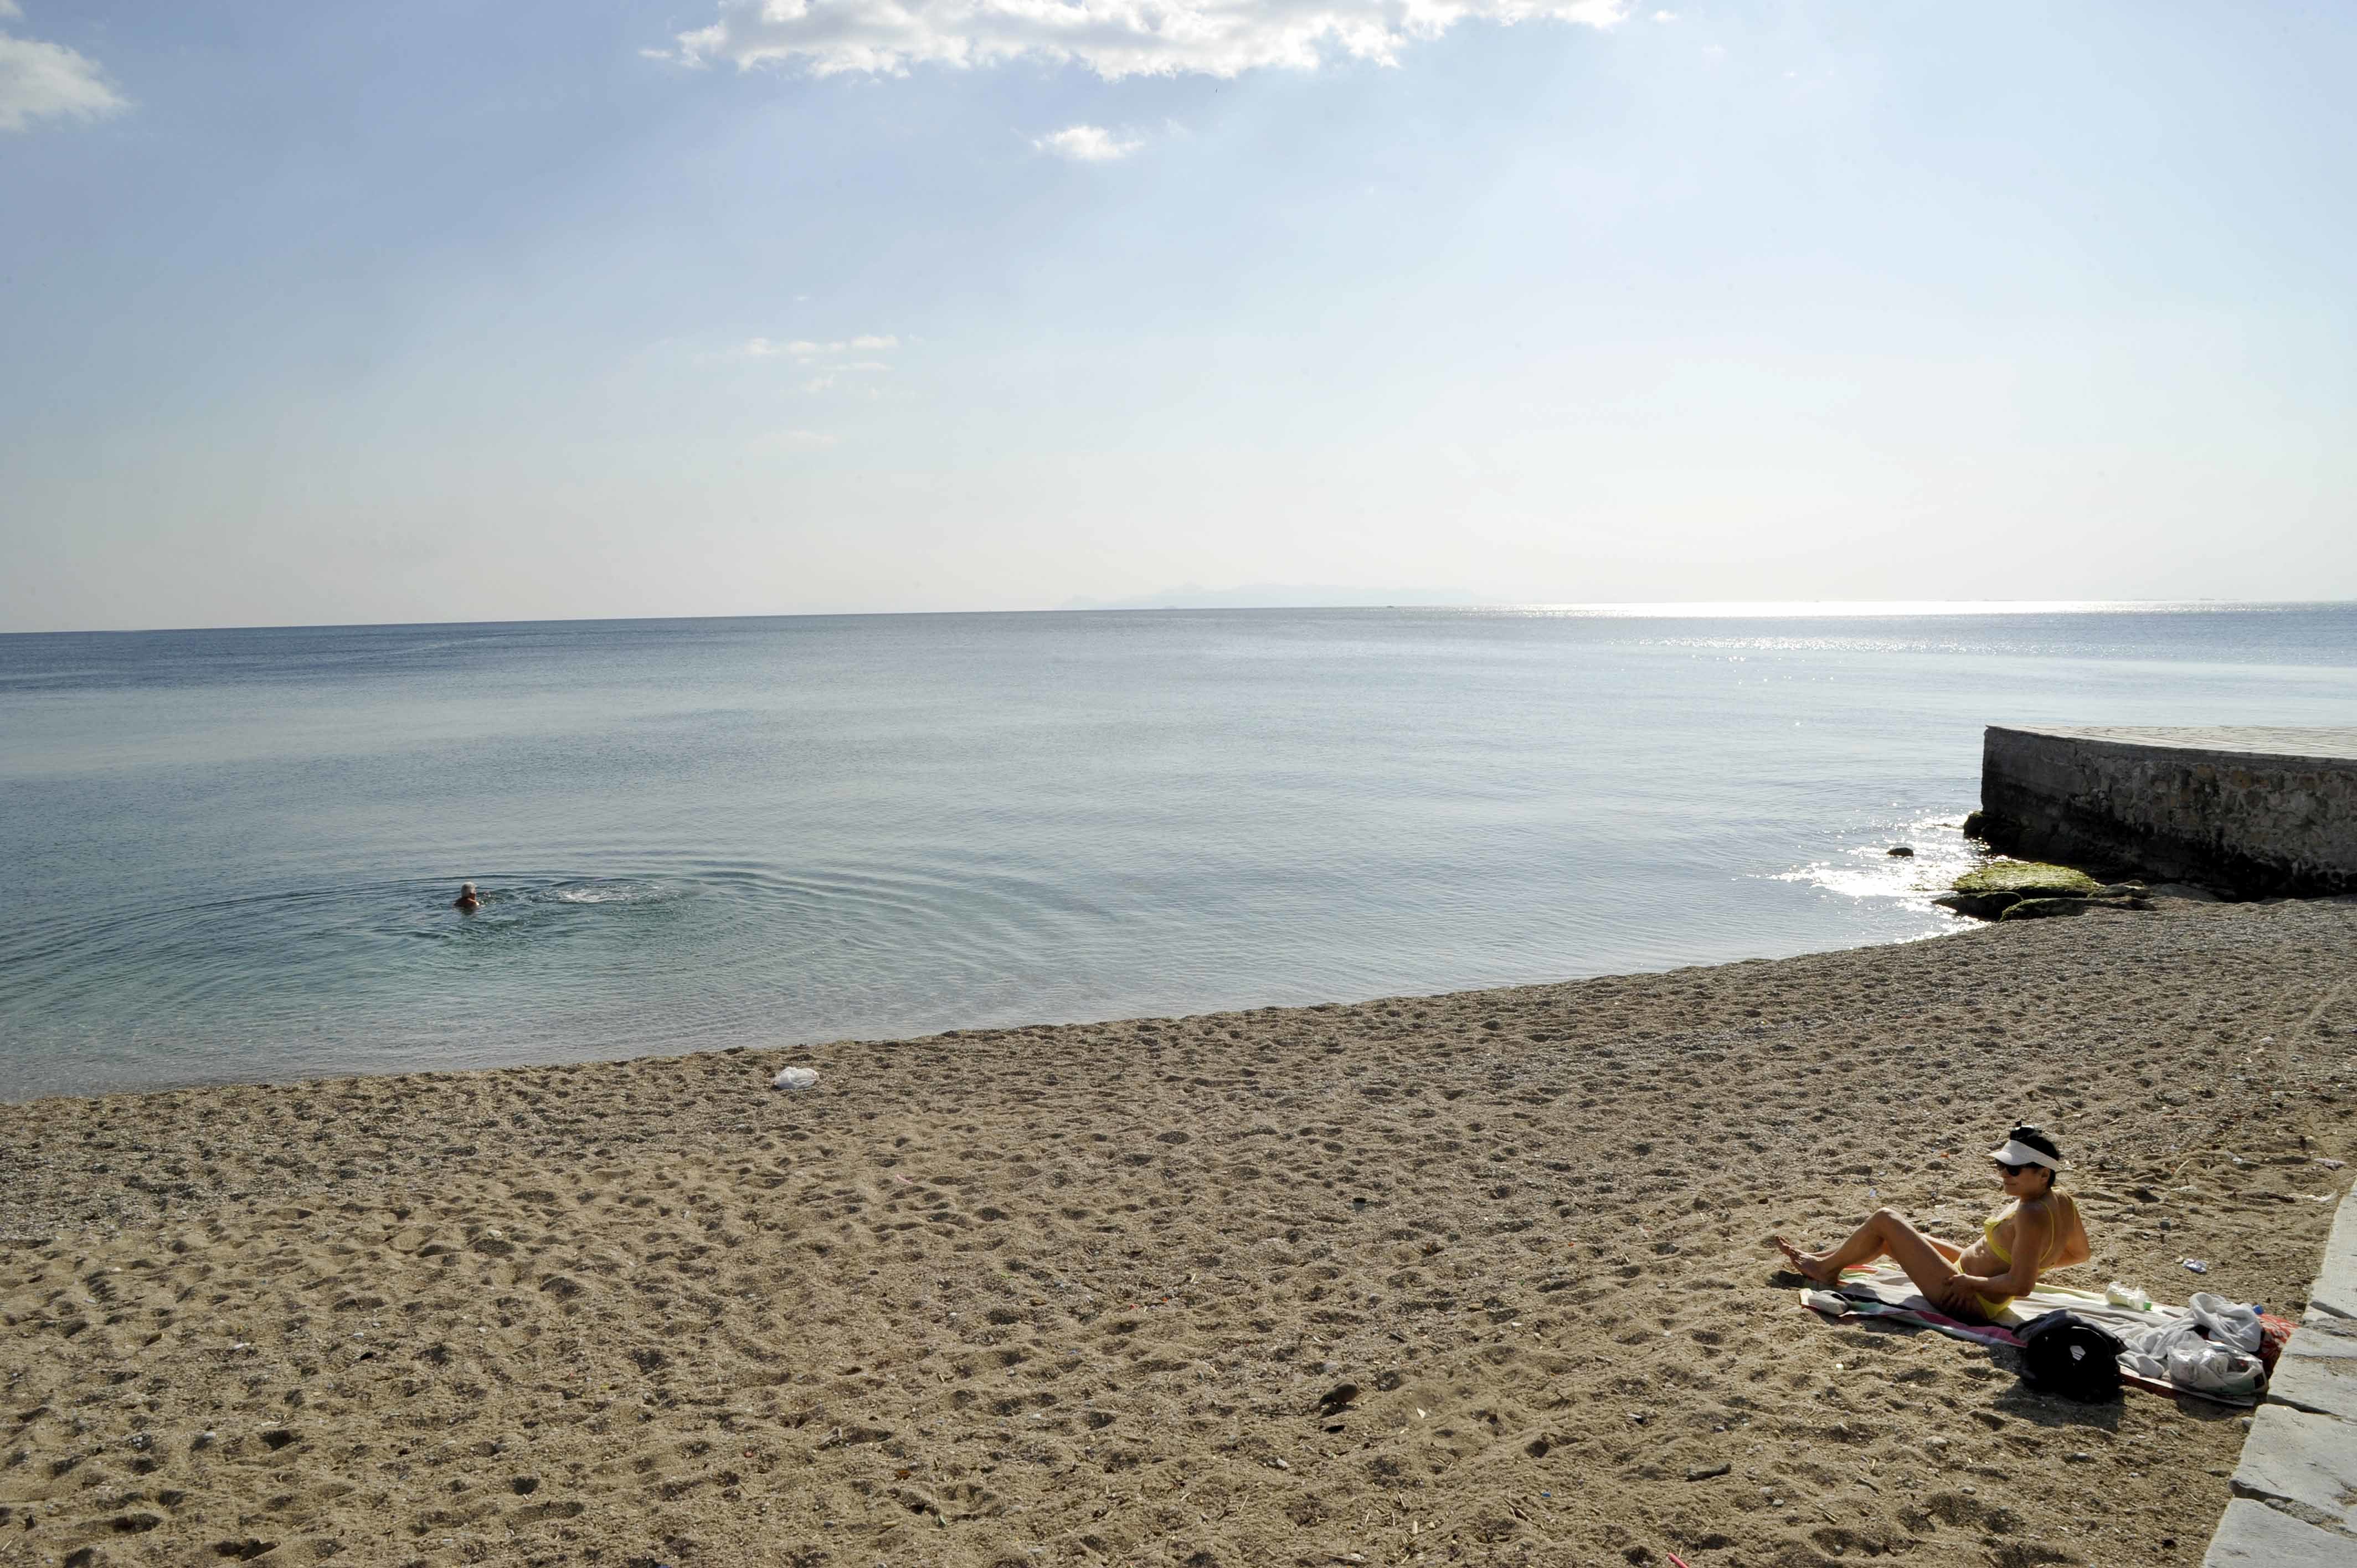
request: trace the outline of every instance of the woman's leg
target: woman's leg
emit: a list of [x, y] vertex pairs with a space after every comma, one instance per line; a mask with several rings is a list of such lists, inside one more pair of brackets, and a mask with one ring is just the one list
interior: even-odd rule
[[1773, 1240], [1803, 1276], [1824, 1283], [1836, 1283], [1843, 1269], [1866, 1263], [1888, 1253], [1927, 1296], [1938, 1301], [1937, 1289], [1958, 1272], [1953, 1262], [1932, 1240], [1917, 1230], [1895, 1210], [1886, 1208], [1876, 1210], [1851, 1237], [1835, 1248], [1822, 1253], [1803, 1253], [1779, 1236]]

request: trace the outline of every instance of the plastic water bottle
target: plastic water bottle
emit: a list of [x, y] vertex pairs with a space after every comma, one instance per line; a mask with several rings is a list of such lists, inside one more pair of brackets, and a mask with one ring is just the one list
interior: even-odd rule
[[2115, 1280], [2106, 1285], [2105, 1300], [2112, 1305], [2144, 1311], [2152, 1310], [2152, 1302], [2148, 1294], [2141, 1288]]

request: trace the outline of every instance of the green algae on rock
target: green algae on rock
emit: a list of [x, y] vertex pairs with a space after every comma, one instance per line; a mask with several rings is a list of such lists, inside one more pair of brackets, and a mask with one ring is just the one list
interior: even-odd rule
[[2033, 862], [2000, 861], [1987, 863], [1953, 879], [1953, 889], [1959, 894], [1981, 896], [2009, 893], [2020, 898], [2056, 897], [2086, 897], [2095, 895], [2101, 886], [2094, 878], [2069, 867]]

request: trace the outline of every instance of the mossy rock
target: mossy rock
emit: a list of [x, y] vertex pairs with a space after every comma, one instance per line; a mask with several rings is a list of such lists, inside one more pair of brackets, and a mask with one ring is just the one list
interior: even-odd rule
[[1999, 918], [2005, 909], [2020, 900], [2020, 896], [2009, 892], [1994, 894], [1967, 894], [1951, 893], [1933, 897], [1931, 902], [1964, 916], [1984, 920], [1994, 920]]
[[2085, 899], [2065, 897], [2025, 897], [2007, 907], [1997, 918], [2003, 921], [2045, 918], [2078, 916], [2091, 907]]
[[1953, 886], [1959, 894], [1978, 895], [2010, 893], [2021, 898], [2084, 897], [2093, 896], [2102, 885], [2084, 874], [2063, 866], [2031, 862], [1998, 861], [1984, 865], [1955, 878]]

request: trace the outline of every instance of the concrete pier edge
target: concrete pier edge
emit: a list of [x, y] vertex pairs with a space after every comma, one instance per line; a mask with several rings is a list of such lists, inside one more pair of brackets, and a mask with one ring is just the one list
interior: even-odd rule
[[2357, 1209], [2343, 1194], [2303, 1319], [2284, 1348], [2264, 1402], [2254, 1412], [2228, 1503], [2202, 1561], [2203, 1568], [2357, 1568]]
[[2357, 892], [2357, 726], [1989, 726], [1984, 731], [1981, 807], [1975, 830], [1997, 850], [2030, 857], [2136, 868], [2150, 877], [2188, 880], [2249, 896], [2324, 896]]

